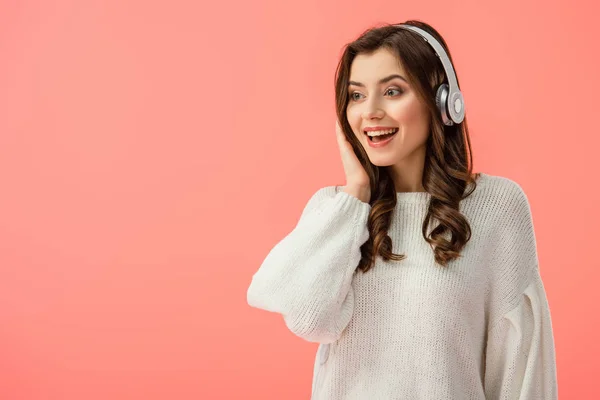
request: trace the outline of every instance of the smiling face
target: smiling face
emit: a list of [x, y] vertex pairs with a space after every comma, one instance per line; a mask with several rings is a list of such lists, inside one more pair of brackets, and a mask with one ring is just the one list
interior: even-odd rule
[[[426, 151], [426, 142], [429, 135], [429, 111], [409, 83], [407, 75], [394, 54], [384, 47], [370, 54], [359, 54], [354, 58], [350, 71], [350, 80], [348, 88], [349, 99], [346, 111], [347, 119], [355, 135], [363, 146], [373, 164], [380, 167], [391, 166], [397, 171], [401, 170], [412, 175], [422, 170]], [[369, 145], [369, 137], [364, 133], [365, 129], [379, 126], [399, 129], [392, 139], [386, 146], [376, 148]]]

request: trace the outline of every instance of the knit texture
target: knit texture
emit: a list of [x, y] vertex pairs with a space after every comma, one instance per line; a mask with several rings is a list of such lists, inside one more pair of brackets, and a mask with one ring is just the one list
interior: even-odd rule
[[252, 278], [247, 294], [248, 305], [281, 314], [290, 331], [307, 341], [319, 343], [313, 370], [312, 400], [468, 399], [557, 400], [557, 377], [554, 340], [549, 306], [539, 269], [535, 235], [529, 202], [522, 188], [511, 179], [481, 173], [473, 194], [460, 202], [460, 210], [471, 226], [472, 236], [458, 258], [450, 262], [447, 268], [436, 265], [433, 250], [422, 236], [422, 227], [431, 195], [425, 192], [399, 192], [389, 233], [395, 254], [407, 254], [405, 260], [386, 262], [378, 256], [373, 269], [364, 274], [356, 268], [361, 257], [360, 246], [368, 240], [367, 221], [371, 206], [333, 186], [323, 187], [311, 196], [293, 230], [274, 246]]

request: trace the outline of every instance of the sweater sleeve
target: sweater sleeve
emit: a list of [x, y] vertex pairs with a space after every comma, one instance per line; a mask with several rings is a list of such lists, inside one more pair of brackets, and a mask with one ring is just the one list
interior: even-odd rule
[[529, 400], [556, 400], [558, 396], [554, 338], [550, 311], [544, 287], [538, 269], [532, 271], [532, 281], [521, 294], [518, 305], [504, 314], [488, 333], [486, 353], [485, 391], [486, 399]]
[[272, 248], [252, 278], [247, 294], [247, 301], [250, 306], [281, 314], [289, 330], [296, 335], [310, 342], [329, 343], [336, 341], [350, 321], [354, 307], [354, 294], [351, 283], [361, 257], [360, 247], [369, 239], [367, 221], [371, 206], [355, 197], [342, 191], [337, 191], [335, 186], [328, 186], [318, 190], [308, 201], [295, 228]]
[[485, 369], [484, 384], [486, 399], [529, 400], [557, 400], [558, 394], [554, 337], [550, 310], [543, 282], [540, 274], [536, 240], [530, 206], [527, 197], [520, 186], [511, 180], [502, 195], [504, 199], [499, 208], [501, 215], [497, 228], [496, 245], [492, 254], [492, 277], [490, 284], [491, 305], [485, 352]]

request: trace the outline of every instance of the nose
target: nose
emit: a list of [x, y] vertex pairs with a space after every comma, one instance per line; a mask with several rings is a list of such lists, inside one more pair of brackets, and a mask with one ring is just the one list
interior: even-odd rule
[[368, 120], [375, 118], [379, 118], [380, 119], [384, 116], [384, 112], [379, 106], [377, 102], [374, 99], [365, 103], [365, 109], [362, 115], [363, 119]]

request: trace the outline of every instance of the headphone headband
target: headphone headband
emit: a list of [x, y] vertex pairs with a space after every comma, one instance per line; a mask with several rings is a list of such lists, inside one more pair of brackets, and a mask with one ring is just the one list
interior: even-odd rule
[[465, 111], [464, 106], [464, 102], [451, 61], [441, 44], [429, 33], [422, 29], [409, 24], [398, 24], [397, 27], [415, 32], [419, 35], [434, 49], [435, 53], [441, 61], [448, 81], [448, 88], [445, 92], [439, 89], [436, 97], [436, 101], [442, 113], [443, 120], [446, 125], [452, 125], [452, 122], [459, 123], [463, 121]]

